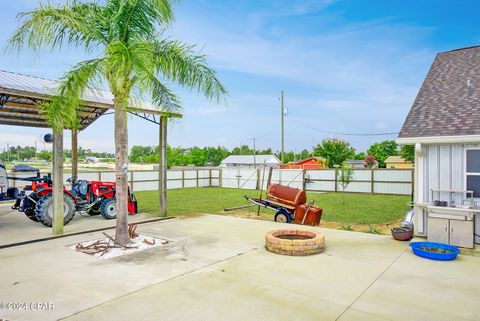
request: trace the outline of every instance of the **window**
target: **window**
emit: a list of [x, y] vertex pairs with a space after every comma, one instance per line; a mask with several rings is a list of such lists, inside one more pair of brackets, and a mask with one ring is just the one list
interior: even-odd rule
[[473, 198], [480, 198], [480, 149], [470, 149], [466, 151], [466, 189], [474, 192]]

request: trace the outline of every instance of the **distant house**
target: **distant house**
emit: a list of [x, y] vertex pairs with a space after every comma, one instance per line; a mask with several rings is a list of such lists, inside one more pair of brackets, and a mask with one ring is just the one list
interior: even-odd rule
[[268, 167], [278, 167], [281, 165], [281, 161], [274, 155], [230, 155], [221, 162], [220, 167], [263, 167], [264, 165]]
[[282, 166], [283, 169], [323, 169], [327, 168], [327, 165], [325, 159], [320, 157], [312, 157], [305, 159], [288, 163]]
[[413, 168], [413, 166], [412, 162], [409, 162], [400, 156], [390, 156], [385, 160], [386, 168], [389, 169], [409, 169]]
[[362, 169], [366, 168], [366, 164], [365, 163], [363, 160], [356, 160], [350, 159], [346, 161], [347, 164], [351, 166], [351, 168], [356, 169]]
[[397, 143], [405, 145], [415, 145], [414, 194], [414, 231], [416, 235], [427, 237], [429, 241], [447, 243], [464, 247], [473, 247], [473, 243], [480, 243], [480, 76], [480, 46], [477, 46], [438, 53], [424, 81], [400, 132]]

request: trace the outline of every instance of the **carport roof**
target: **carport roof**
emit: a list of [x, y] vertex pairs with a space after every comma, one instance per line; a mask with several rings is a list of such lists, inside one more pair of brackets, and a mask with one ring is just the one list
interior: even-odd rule
[[[0, 124], [33, 127], [50, 127], [46, 119], [41, 110], [41, 104], [52, 99], [58, 87], [58, 82], [47, 79], [8, 71], [0, 70]], [[87, 127], [106, 112], [114, 107], [113, 102], [113, 97], [112, 92], [96, 90], [89, 90], [86, 94], [78, 111], [81, 121], [81, 130]], [[166, 112], [156, 108], [151, 104], [145, 101], [136, 99], [131, 101], [129, 112], [147, 120], [158, 123], [156, 116], [166, 116], [170, 117], [181, 118], [182, 114]]]

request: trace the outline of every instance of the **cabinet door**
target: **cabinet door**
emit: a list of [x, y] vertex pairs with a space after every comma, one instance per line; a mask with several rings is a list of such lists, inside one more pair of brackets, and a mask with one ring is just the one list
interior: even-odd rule
[[428, 217], [428, 225], [427, 240], [430, 242], [449, 243], [449, 220], [447, 219], [436, 218]]
[[473, 232], [474, 226], [473, 221], [450, 220], [450, 244], [456, 246], [468, 248], [473, 248], [473, 238], [474, 230]]

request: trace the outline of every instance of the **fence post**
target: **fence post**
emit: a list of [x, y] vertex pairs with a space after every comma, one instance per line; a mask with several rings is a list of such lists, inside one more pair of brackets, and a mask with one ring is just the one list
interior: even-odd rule
[[130, 186], [132, 193], [134, 190], [134, 172], [132, 171], [129, 172], [130, 176]]
[[334, 185], [335, 183], [334, 191], [337, 192], [338, 190], [337, 186], [338, 174], [338, 167], [335, 167], [335, 178]]
[[371, 192], [369, 193], [374, 194], [374, 182], [375, 184], [374, 175], [374, 168], [371, 168]]
[[183, 170], [181, 171], [182, 175], [181, 177], [182, 179], [182, 188], [186, 187], [185, 186], [185, 170]]
[[268, 187], [271, 183], [273, 171], [273, 167], [269, 167], [269, 171], [267, 181], [266, 187], [268, 190]]
[[98, 181], [102, 181], [101, 176], [101, 171], [98, 171]]
[[212, 169], [209, 169], [209, 187], [212, 187]]
[[223, 169], [221, 168], [219, 168], [219, 187], [222, 188], [223, 186], [222, 178], [223, 174], [221, 173], [223, 173]]
[[306, 169], [303, 169], [302, 172], [302, 183], [303, 191], [306, 191]]
[[260, 183], [261, 185], [260, 181], [261, 177], [260, 179], [260, 169], [257, 168], [256, 171], [257, 173], [257, 177], [256, 190], [259, 190], [260, 188]]
[[196, 187], [199, 187], [199, 171], [197, 168], [196, 173]]

